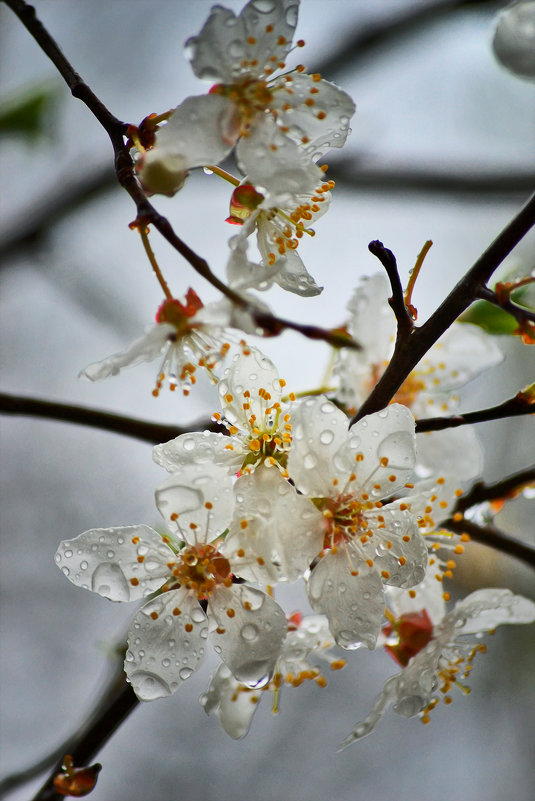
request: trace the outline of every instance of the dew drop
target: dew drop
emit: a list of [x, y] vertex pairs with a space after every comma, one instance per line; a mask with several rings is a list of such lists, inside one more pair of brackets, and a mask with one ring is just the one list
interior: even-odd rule
[[194, 607], [191, 612], [191, 618], [194, 623], [200, 623], [204, 621], [206, 617], [203, 611], [200, 607]]
[[169, 658], [164, 658], [162, 661], [162, 665], [164, 668], [168, 668], [170, 666], [171, 662]]
[[146, 671], [137, 671], [129, 677], [134, 690], [137, 696], [144, 700], [154, 700], [161, 697], [169, 696], [171, 692], [170, 686], [158, 676]]
[[193, 671], [190, 667], [182, 667], [179, 672], [179, 676], [181, 680], [185, 680], [187, 679], [192, 675]]
[[80, 568], [81, 570], [85, 570], [88, 568], [88, 564], [85, 560], [80, 563]]
[[58, 565], [61, 561], [61, 555], [58, 553], [56, 553], [54, 559], [55, 557], [55, 561]]
[[240, 632], [243, 639], [249, 642], [255, 641], [258, 637], [259, 631], [257, 626], [253, 624], [249, 623], [249, 624], [244, 625]]
[[327, 429], [323, 431], [322, 431], [320, 435], [320, 442], [324, 445], [329, 445], [333, 442], [334, 436], [334, 434], [332, 430]]
[[194, 438], [191, 437], [187, 437], [187, 438], [183, 440], [183, 448], [184, 450], [189, 452], [194, 450], [195, 448], [195, 442]]
[[73, 555], [73, 551], [69, 549], [68, 549], [64, 551], [64, 557], [67, 558], [71, 558]]
[[268, 14], [273, 12], [276, 5], [275, 0], [254, 0], [250, 4], [254, 9], [260, 13]]
[[294, 5], [289, 7], [286, 12], [285, 18], [288, 25], [294, 29], [297, 24], [298, 10], [298, 6]]
[[62, 566], [62, 571], [65, 576], [68, 577], [70, 572], [68, 568], [64, 566], [63, 568]]

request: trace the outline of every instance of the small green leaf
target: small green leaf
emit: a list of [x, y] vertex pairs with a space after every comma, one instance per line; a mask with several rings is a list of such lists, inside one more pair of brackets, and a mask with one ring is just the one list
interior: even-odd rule
[[31, 140], [35, 140], [45, 134], [49, 117], [57, 98], [57, 87], [42, 86], [33, 87], [4, 102], [0, 106], [0, 135], [13, 134], [26, 137]]
[[459, 318], [459, 322], [469, 323], [477, 325], [488, 333], [496, 335], [511, 335], [518, 328], [518, 324], [514, 317], [500, 308], [484, 300], [474, 302]]

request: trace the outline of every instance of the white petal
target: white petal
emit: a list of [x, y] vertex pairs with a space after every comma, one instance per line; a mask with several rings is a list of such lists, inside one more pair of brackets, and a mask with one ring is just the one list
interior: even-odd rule
[[231, 519], [234, 501], [232, 490], [232, 479], [225, 467], [216, 464], [205, 463], [197, 465], [193, 464], [187, 465], [175, 473], [157, 489], [155, 495], [157, 507], [171, 530], [177, 532], [180, 537], [190, 544], [207, 543], [219, 536], [228, 526]]
[[457, 634], [471, 634], [490, 630], [502, 624], [511, 624], [530, 623], [535, 621], [535, 604], [530, 600], [522, 596], [513, 594], [509, 589], [488, 589], [475, 591], [456, 605], [454, 612], [456, 619]]
[[216, 94], [189, 97], [177, 107], [165, 125], [157, 132], [155, 146], [147, 152], [138, 176], [149, 192], [172, 195], [183, 183], [184, 173], [191, 168], [218, 163], [229, 153], [234, 143], [227, 138], [227, 132], [232, 126], [228, 124], [234, 113], [232, 103], [226, 98]]
[[[239, 234], [229, 239], [230, 251], [229, 259], [227, 263], [227, 275], [230, 286], [236, 289], [243, 290], [253, 288], [263, 292], [271, 287], [280, 268], [281, 264], [271, 266], [267, 264], [263, 265], [250, 261], [247, 255], [248, 246], [247, 237], [255, 227], [254, 223], [262, 212], [256, 211], [242, 228]], [[254, 324], [248, 333], [257, 333], [258, 326]]]
[[[320, 159], [331, 147], [343, 147], [350, 132], [349, 122], [355, 111], [355, 104], [349, 95], [333, 83], [323, 80], [316, 80], [313, 76], [293, 72], [291, 82], [287, 82], [276, 92], [274, 105], [278, 110], [281, 122], [290, 129], [290, 135], [301, 141], [305, 138], [310, 141], [303, 143], [303, 149], [313, 161]], [[313, 101], [314, 105], [308, 105], [307, 101]], [[285, 110], [289, 104], [291, 110]]]
[[496, 365], [503, 360], [503, 354], [493, 338], [476, 325], [458, 323], [451, 326], [414, 369], [414, 375], [425, 382], [427, 391], [449, 392], [462, 386], [484, 370]]
[[[335, 455], [345, 447], [349, 437], [348, 425], [349, 421], [345, 414], [323, 396], [319, 396], [301, 401], [292, 405], [292, 443], [288, 464], [288, 470], [292, 479], [300, 491], [309, 497], [330, 497], [333, 493], [333, 480], [337, 474], [337, 469], [334, 464]], [[346, 472], [352, 472], [352, 465]]]
[[351, 733], [344, 739], [338, 748], [338, 751], [343, 750], [354, 742], [370, 734], [397, 698], [398, 684], [399, 674], [390, 678], [385, 684], [382, 691], [377, 698], [369, 714], [355, 726]]
[[298, 253], [294, 250], [289, 250], [279, 259], [277, 259], [276, 264], [279, 268], [274, 280], [281, 288], [303, 297], [311, 297], [316, 296], [323, 291], [323, 287], [318, 286], [314, 279], [307, 271]]
[[[266, 417], [265, 413], [267, 408], [271, 408], [275, 402], [280, 402], [282, 394], [282, 388], [277, 369], [268, 357], [255, 348], [250, 348], [248, 354], [240, 353], [236, 354], [231, 365], [224, 373], [218, 388], [224, 414], [230, 423], [246, 431], [250, 431], [251, 427], [249, 420], [255, 414], [255, 423], [261, 430]], [[271, 396], [267, 400], [259, 395], [259, 390], [264, 390]], [[249, 392], [251, 396], [244, 399], [244, 392]], [[243, 409], [244, 402], [250, 408]]]
[[159, 465], [171, 473], [179, 471], [189, 464], [217, 464], [226, 466], [231, 473], [236, 473], [243, 463], [244, 455], [235, 439], [216, 432], [203, 431], [184, 434], [166, 443], [156, 445], [153, 450], [153, 460]]
[[455, 476], [457, 484], [473, 480], [481, 475], [483, 464], [483, 452], [476, 432], [473, 426], [466, 425], [444, 430], [418, 434], [416, 438], [417, 452], [417, 471], [419, 475], [426, 476], [431, 474], [440, 475], [450, 474]]
[[284, 479], [277, 468], [261, 466], [252, 474], [241, 477], [235, 484], [236, 508], [230, 531], [221, 550], [231, 563], [233, 572], [247, 580], [263, 584], [287, 580], [295, 581], [303, 574], [323, 546], [323, 517], [308, 499], [298, 494], [292, 485]]
[[[291, 41], [297, 22], [298, 0], [251, 0], [237, 17], [231, 10], [218, 6], [213, 7], [209, 17], [198, 36], [190, 38], [186, 43], [186, 56], [190, 60], [194, 72], [199, 79], [215, 82], [231, 83], [242, 76], [247, 75], [258, 76], [262, 75], [265, 67], [272, 64], [270, 57], [274, 56], [275, 64], [284, 59], [291, 45]], [[279, 37], [284, 39], [284, 43], [279, 44]], [[255, 67], [251, 66], [250, 61], [256, 62]]]
[[240, 139], [236, 152], [239, 166], [249, 182], [279, 199], [271, 205], [296, 206], [298, 196], [312, 193], [325, 182], [325, 175], [310, 159], [305, 152], [283, 133], [270, 118], [264, 117], [255, 123], [248, 136]]
[[[384, 570], [389, 573], [389, 578], [385, 578], [386, 584], [402, 588], [408, 588], [420, 583], [424, 578], [428, 560], [428, 554], [426, 545], [420, 533], [416, 517], [411, 511], [400, 510], [393, 505], [389, 504], [376, 513], [366, 513], [366, 519], [373, 534], [363, 550], [373, 549], [373, 558], [375, 567], [381, 574]], [[377, 519], [377, 514], [382, 516], [384, 523], [378, 524]]]
[[248, 733], [259, 698], [255, 692], [237, 681], [225, 664], [221, 663], [212, 677], [207, 692], [200, 697], [200, 702], [207, 714], [217, 711], [221, 725], [225, 732], [235, 739], [241, 739]]
[[[341, 546], [337, 553], [327, 552], [312, 571], [307, 588], [309, 599], [314, 610], [328, 616], [330, 629], [338, 645], [346, 649], [354, 649], [363, 644], [371, 649], [375, 647], [384, 612], [384, 602], [382, 582], [376, 570], [368, 568], [355, 551], [348, 548], [351, 563], [345, 548]], [[352, 570], [358, 570], [358, 575], [352, 575]]]
[[113, 601], [128, 601], [143, 598], [163, 585], [169, 574], [168, 562], [173, 553], [156, 531], [145, 525], [89, 530], [74, 539], [61, 542], [55, 556], [55, 561], [66, 577], [75, 585], [95, 592]]
[[147, 701], [170, 695], [196, 670], [204, 654], [205, 644], [208, 633], [208, 623], [196, 597], [185, 589], [181, 588], [164, 593], [141, 608], [134, 617], [128, 635], [128, 647], [124, 664], [126, 675], [139, 699]]
[[264, 685], [271, 679], [287, 630], [287, 623], [284, 613], [275, 601], [259, 590], [243, 585], [235, 584], [231, 588], [217, 587], [209, 599], [208, 612], [210, 623], [210, 638], [215, 651], [219, 654], [237, 680], [251, 687], [259, 687]]
[[415, 442], [415, 425], [414, 418], [408, 408], [399, 404], [391, 404], [387, 408], [365, 417], [356, 423], [351, 429], [346, 451], [339, 454], [340, 467], [347, 458], [347, 464], [353, 463], [353, 469], [357, 476], [355, 484], [362, 491], [377, 499], [387, 497], [402, 488], [412, 478], [416, 461]]
[[119, 374], [122, 368], [132, 366], [144, 362], [149, 362], [157, 358], [170, 343], [170, 338], [176, 333], [174, 326], [164, 323], [152, 326], [146, 334], [133, 342], [125, 352], [115, 354], [101, 361], [89, 364], [78, 376], [95, 381]]
[[413, 587], [411, 593], [396, 587], [389, 586], [385, 587], [389, 607], [396, 618], [404, 614], [426, 610], [434, 626], [438, 625], [443, 619], [446, 613], [446, 604], [443, 596], [444, 590], [442, 583], [436, 579], [436, 566], [428, 565], [423, 581]]

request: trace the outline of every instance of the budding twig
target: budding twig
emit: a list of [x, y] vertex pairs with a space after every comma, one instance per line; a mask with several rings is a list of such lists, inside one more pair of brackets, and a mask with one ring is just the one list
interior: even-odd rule
[[455, 512], [462, 512], [478, 504], [513, 497], [524, 489], [530, 486], [535, 486], [535, 466], [533, 466], [517, 472], [499, 481], [489, 484], [487, 484], [481, 481], [476, 483], [469, 492], [459, 498], [455, 507]]
[[438, 431], [458, 426], [501, 419], [509, 417], [535, 414], [535, 401], [526, 401], [521, 392], [515, 396], [498, 405], [481, 410], [449, 416], [420, 419], [416, 421], [416, 433]]
[[391, 250], [385, 247], [382, 242], [375, 240], [369, 243], [368, 248], [373, 255], [377, 257], [386, 270], [390, 283], [392, 291], [392, 296], [388, 301], [395, 315], [397, 323], [397, 329], [396, 348], [400, 341], [404, 340], [410, 333], [413, 328], [413, 320], [406, 306], [403, 291], [395, 257]]
[[492, 525], [481, 525], [469, 520], [455, 520], [451, 518], [441, 523], [441, 526], [448, 530], [458, 533], [465, 533], [469, 535], [472, 540], [488, 546], [519, 559], [535, 569], [535, 547], [514, 538]]

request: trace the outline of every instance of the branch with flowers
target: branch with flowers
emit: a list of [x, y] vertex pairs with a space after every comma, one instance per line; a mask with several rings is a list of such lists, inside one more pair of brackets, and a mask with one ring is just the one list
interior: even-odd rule
[[[322, 290], [301, 259], [301, 241], [316, 234], [313, 225], [329, 210], [334, 184], [321, 162], [329, 149], [344, 147], [356, 105], [346, 92], [300, 65], [290, 70], [286, 61], [304, 42], [293, 44], [299, 0], [250, 0], [239, 14], [215, 5], [199, 34], [186, 41], [186, 53], [196, 76], [213, 84], [208, 93], [189, 97], [173, 110], [146, 116], [138, 126], [117, 119], [81, 78], [25, 0], [5, 0], [59, 71], [73, 94], [85, 104], [112, 140], [116, 178], [135, 203], [134, 230], [163, 296], [153, 326], [123, 351], [86, 366], [79, 375], [90, 381], [104, 380], [140, 363], [159, 360], [153, 397], [167, 386], [189, 396], [203, 373], [216, 389], [221, 409], [211, 419], [180, 428], [71, 405], [3, 394], [1, 411], [76, 423], [154, 442], [153, 461], [168, 474], [154, 492], [162, 527], [134, 524], [91, 529], [60, 543], [54, 560], [70, 583], [114, 602], [137, 602], [124, 653], [125, 676], [73, 739], [35, 800], [90, 794], [101, 767], [87, 764], [140, 701], [148, 702], [174, 695], [200, 667], [209, 645], [218, 663], [199, 702], [235, 740], [246, 736], [261, 698], [270, 696], [276, 712], [283, 686], [326, 685], [325, 670], [342, 670], [354, 649], [386, 650], [402, 670], [387, 681], [373, 708], [342, 742], [343, 748], [371, 733], [391, 705], [397, 713], [429, 722], [431, 711], [469, 676], [475, 656], [484, 650], [478, 637], [502, 624], [528, 624], [535, 620], [534, 602], [507, 589], [480, 589], [451, 605], [450, 580], [470, 536], [535, 566], [534, 547], [501, 531], [492, 521], [492, 503], [531, 493], [532, 467], [487, 486], [480, 481], [485, 460], [473, 423], [532, 415], [533, 383], [499, 406], [461, 414], [456, 392], [475, 376], [498, 365], [504, 356], [496, 341], [479, 327], [458, 320], [476, 301], [486, 300], [513, 316], [524, 345], [532, 343], [533, 312], [510, 298], [511, 293], [533, 285], [532, 276], [519, 276], [492, 289], [487, 285], [500, 264], [535, 224], [534, 194], [423, 324], [418, 325], [412, 292], [431, 242], [426, 242], [405, 287], [395, 254], [376, 239], [368, 247], [386, 270], [361, 278], [348, 304], [349, 319], [338, 329], [304, 324], [273, 314], [260, 297], [274, 285], [303, 298], [318, 296]], [[231, 185], [228, 220], [237, 230], [228, 243], [225, 282], [178, 234], [148, 197], [186, 192], [188, 175], [197, 168]], [[303, 393], [288, 387], [271, 360], [249, 338], [277, 336], [288, 329], [331, 346], [331, 362], [321, 385]], [[149, 241], [156, 230], [223, 298], [206, 306], [193, 288], [177, 299]], [[299, 582], [305, 587], [308, 609], [290, 613], [282, 607], [277, 587]], [[470, 519], [465, 512], [490, 501], [486, 525]], [[232, 154], [241, 175], [233, 175], [220, 165]]]

